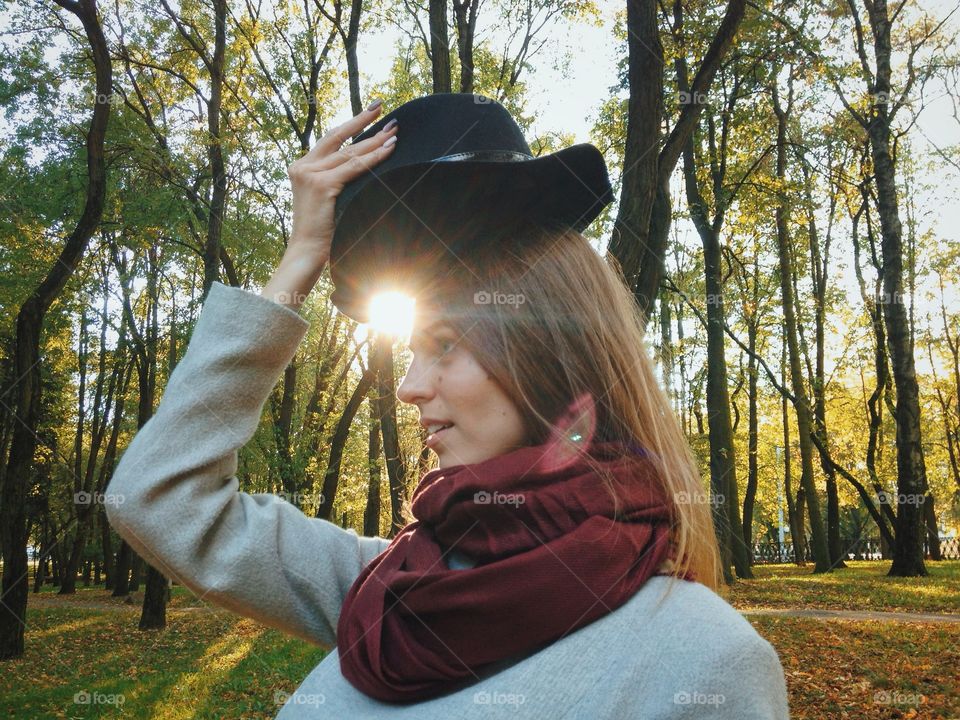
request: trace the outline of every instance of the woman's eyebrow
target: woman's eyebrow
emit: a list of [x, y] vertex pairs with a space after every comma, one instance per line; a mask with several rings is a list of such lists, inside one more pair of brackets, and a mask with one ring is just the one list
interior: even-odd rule
[[415, 331], [411, 336], [407, 346], [412, 347], [417, 344], [424, 340], [435, 340], [440, 333], [447, 332], [454, 332], [453, 328], [446, 320], [436, 320], [427, 325], [425, 328]]

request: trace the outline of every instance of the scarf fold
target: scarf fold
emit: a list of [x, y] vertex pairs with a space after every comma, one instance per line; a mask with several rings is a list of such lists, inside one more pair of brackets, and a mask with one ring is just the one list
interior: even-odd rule
[[[337, 632], [342, 675], [356, 688], [375, 699], [391, 702], [411, 702], [438, 696], [476, 678], [500, 660], [531, 652], [559, 639], [622, 605], [657, 571], [670, 552], [670, 507], [657, 471], [647, 457], [612, 443], [593, 444], [590, 455], [614, 484], [619, 497], [617, 509], [595, 467], [579, 456], [558, 463], [556, 443], [520, 449], [480, 463], [433, 470], [424, 475], [412, 498], [414, 518], [358, 576], [343, 602]], [[445, 559], [454, 548], [478, 563], [468, 570], [450, 570]]]

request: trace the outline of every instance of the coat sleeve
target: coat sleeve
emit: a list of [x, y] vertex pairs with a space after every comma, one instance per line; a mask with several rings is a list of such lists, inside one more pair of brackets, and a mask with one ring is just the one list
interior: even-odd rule
[[683, 697], [691, 717], [698, 718], [709, 712], [719, 713], [714, 716], [736, 720], [789, 720], [788, 698], [784, 672], [777, 652], [767, 640], [756, 634], [754, 638], [747, 639], [727, 651], [711, 669], [700, 688], [692, 687]]
[[363, 537], [325, 520], [307, 517], [298, 508], [275, 495], [240, 492], [237, 477], [237, 451], [254, 436], [265, 400], [302, 339], [309, 325], [298, 313], [253, 293], [213, 283], [187, 349], [171, 376], [155, 414], [136, 434], [116, 468], [103, 497], [109, 522], [134, 550], [166, 576], [180, 582], [203, 599], [313, 643], [334, 645], [337, 622], [344, 597], [361, 570], [389, 544], [385, 538]]

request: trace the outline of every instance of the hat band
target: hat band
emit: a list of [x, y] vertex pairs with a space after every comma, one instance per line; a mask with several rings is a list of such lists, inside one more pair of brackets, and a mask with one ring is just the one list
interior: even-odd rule
[[508, 162], [519, 161], [526, 161], [534, 159], [534, 156], [522, 152], [508, 151], [482, 151], [464, 152], [443, 156], [435, 159], [430, 162], [475, 160]]

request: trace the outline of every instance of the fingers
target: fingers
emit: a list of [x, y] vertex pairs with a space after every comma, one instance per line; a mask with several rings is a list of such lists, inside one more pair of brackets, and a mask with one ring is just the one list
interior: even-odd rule
[[308, 153], [305, 157], [311, 160], [317, 160], [335, 152], [348, 140], [359, 133], [377, 117], [383, 106], [378, 104], [375, 108], [362, 111], [349, 120], [325, 134]]
[[358, 176], [377, 165], [390, 155], [397, 143], [397, 139], [395, 134], [387, 139], [384, 143], [365, 153], [355, 155], [328, 172], [333, 182], [346, 184]]
[[317, 161], [316, 165], [317, 169], [324, 170], [335, 168], [355, 157], [363, 156], [383, 145], [389, 137], [396, 135], [399, 126], [395, 123], [392, 127], [382, 129], [373, 136], [358, 143], [350, 144], [327, 156]]

